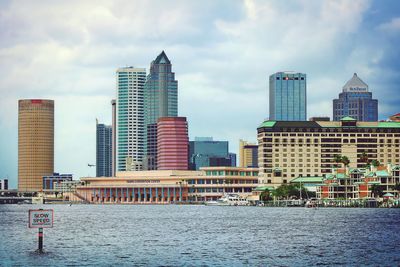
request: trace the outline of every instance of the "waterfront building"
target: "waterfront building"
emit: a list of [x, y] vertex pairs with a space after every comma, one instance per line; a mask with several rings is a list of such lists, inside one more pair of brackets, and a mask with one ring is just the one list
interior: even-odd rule
[[42, 176], [47, 175], [51, 175], [54, 171], [54, 100], [32, 99], [27, 100], [19, 100], [18, 127], [18, 191], [28, 191], [33, 192], [42, 190], [43, 186]]
[[167, 170], [128, 172], [117, 172], [117, 177], [87, 177], [81, 178], [82, 184], [77, 187], [77, 194], [86, 200], [91, 203], [101, 203], [152, 204], [164, 204], [181, 202], [192, 203], [199, 203], [210, 200], [215, 200], [221, 197], [226, 193], [237, 193], [245, 197], [251, 195], [252, 190], [258, 186], [258, 168], [220, 167], [207, 167], [197, 171]]
[[333, 120], [338, 121], [343, 118], [349, 116], [359, 121], [378, 121], [378, 99], [372, 99], [372, 92], [368, 92], [368, 85], [358, 77], [355, 72], [353, 76], [343, 87], [343, 91], [339, 94], [339, 98], [333, 100]]
[[96, 118], [96, 177], [105, 176], [109, 177], [112, 176], [112, 126], [105, 125], [103, 124], [99, 124]]
[[[320, 184], [316, 186], [317, 198], [324, 199], [351, 199], [374, 198], [385, 196], [393, 196], [398, 195], [399, 192], [395, 189], [395, 185], [400, 183], [400, 165], [396, 165], [388, 164], [389, 165], [374, 167], [373, 166], [366, 168], [356, 168], [334, 169], [332, 173], [325, 176]], [[382, 193], [382, 195], [377, 195], [374, 187], [379, 189]]]
[[203, 167], [218, 166], [232, 166], [232, 160], [229, 155], [229, 145], [228, 141], [214, 141], [212, 137], [195, 137], [195, 140], [189, 142], [189, 157], [190, 169], [194, 170], [198, 170]]
[[72, 174], [68, 174], [52, 173], [54, 174], [50, 175], [43, 176], [43, 190], [54, 190], [55, 188], [54, 184], [56, 183], [60, 183], [64, 181], [72, 181]]
[[188, 170], [188, 148], [189, 144], [188, 135], [188, 125], [185, 117], [164, 117], [158, 119], [157, 128], [157, 165], [158, 170]]
[[115, 176], [116, 172], [116, 138], [117, 134], [116, 127], [116, 101], [114, 98], [111, 102], [112, 108], [112, 175], [110, 176]]
[[258, 167], [258, 145], [253, 143], [250, 143], [246, 141], [240, 139], [239, 142], [239, 152], [240, 160], [239, 167]]
[[151, 64], [144, 88], [144, 108], [145, 145], [145, 152], [146, 154], [144, 162], [145, 168], [149, 170], [157, 170], [157, 123], [159, 118], [166, 117], [178, 117], [178, 83], [175, 79], [175, 74], [172, 70], [172, 64], [163, 50]]
[[306, 74], [293, 72], [277, 72], [269, 77], [269, 119], [279, 121], [306, 121], [307, 116], [307, 95]]
[[0, 190], [8, 190], [8, 179], [0, 179]]
[[330, 117], [312, 117], [308, 119], [310, 120], [308, 121], [330, 121]]
[[63, 193], [75, 193], [77, 189], [78, 186], [82, 185], [81, 181], [75, 180], [59, 180], [61, 181], [56, 181], [53, 186], [54, 186], [54, 190], [52, 191], [55, 191]]
[[393, 121], [400, 122], [400, 113], [397, 113], [397, 114], [390, 116], [390, 120]]
[[143, 68], [126, 67], [124, 68], [120, 68], [116, 71], [117, 77], [116, 121], [116, 171], [137, 171], [143, 168], [142, 164], [144, 153], [144, 110], [143, 101], [144, 93], [143, 89], [146, 77], [146, 70]]
[[348, 117], [338, 121], [309, 121], [301, 122], [279, 121], [264, 121], [258, 128], [258, 141], [259, 145], [258, 154], [260, 174], [260, 183], [278, 186], [300, 176], [324, 176], [331, 173], [331, 169], [343, 165], [335, 161], [335, 157], [339, 155], [348, 157], [350, 168], [362, 168], [365, 164], [362, 158], [363, 152], [371, 160], [376, 160], [383, 164], [400, 164], [400, 122], [360, 122]]

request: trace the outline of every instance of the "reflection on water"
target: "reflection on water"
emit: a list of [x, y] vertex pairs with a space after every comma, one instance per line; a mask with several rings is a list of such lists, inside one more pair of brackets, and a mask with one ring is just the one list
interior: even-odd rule
[[240, 207], [174, 206], [76, 205], [45, 205], [44, 208], [53, 208], [55, 217], [54, 228], [44, 230], [44, 248], [46, 253], [42, 255], [35, 253], [37, 246], [37, 229], [28, 229], [28, 209], [40, 207], [29, 205], [0, 205], [0, 265], [11, 266], [55, 266], [72, 265], [87, 266], [100, 265], [153, 266], [162, 265], [177, 266], [210, 265], [214, 266], [239, 265], [308, 266], [313, 265], [396, 266], [400, 264], [399, 244], [400, 240], [400, 209], [328, 209]]

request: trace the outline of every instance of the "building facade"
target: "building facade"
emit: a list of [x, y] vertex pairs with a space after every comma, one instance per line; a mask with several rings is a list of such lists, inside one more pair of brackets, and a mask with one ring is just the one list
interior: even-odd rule
[[116, 138], [116, 171], [136, 171], [144, 169], [142, 164], [144, 153], [144, 99], [144, 85], [146, 77], [146, 70], [142, 68], [125, 67], [117, 70], [117, 88], [116, 111], [116, 129], [117, 133]]
[[209, 167], [196, 171], [168, 170], [129, 172], [118, 172], [116, 177], [81, 178], [82, 184], [77, 186], [77, 193], [83, 198], [91, 203], [99, 203], [110, 204], [114, 203], [135, 204], [164, 204], [184, 202], [189, 203], [199, 203], [210, 200], [215, 200], [221, 197], [226, 193], [237, 193], [245, 197], [251, 195], [252, 190], [258, 186], [258, 168], [218, 167]]
[[147, 78], [144, 88], [145, 126], [145, 145], [146, 155], [144, 164], [146, 169], [151, 170], [157, 170], [157, 123], [159, 118], [164, 117], [178, 117], [178, 83], [175, 79], [175, 74], [172, 70], [172, 64], [163, 50], [151, 64], [150, 68], [150, 72]]
[[277, 185], [290, 182], [293, 178], [301, 176], [324, 176], [330, 173], [332, 168], [343, 166], [343, 164], [335, 161], [335, 157], [339, 155], [347, 157], [350, 161], [349, 166], [353, 168], [365, 166], [365, 162], [362, 158], [363, 152], [371, 160], [377, 160], [382, 164], [400, 164], [400, 122], [358, 122], [351, 118], [344, 118], [340, 121], [321, 121], [293, 122], [265, 121], [258, 128], [258, 141], [259, 145], [258, 154], [261, 183]]
[[64, 181], [72, 181], [72, 174], [68, 174], [52, 173], [54, 174], [50, 175], [43, 176], [43, 190], [54, 190], [55, 188], [54, 184], [56, 183], [60, 183]]
[[195, 137], [195, 140], [189, 142], [189, 161], [190, 169], [195, 170], [199, 170], [200, 168], [214, 166], [232, 166], [232, 160], [229, 155], [229, 145], [228, 141], [214, 141], [212, 137]]
[[368, 92], [368, 85], [359, 78], [355, 72], [353, 76], [343, 87], [343, 91], [339, 94], [339, 98], [333, 100], [333, 120], [338, 121], [343, 118], [349, 116], [359, 121], [378, 121], [378, 99], [372, 99], [372, 92]]
[[188, 125], [185, 117], [164, 117], [159, 119], [157, 125], [157, 166], [158, 170], [188, 170], [188, 149], [189, 145], [188, 134]]
[[249, 143], [248, 142], [243, 140], [239, 140], [239, 152], [240, 160], [239, 167], [254, 167], [254, 168], [258, 167], [258, 146], [257, 144]]
[[[389, 164], [386, 166], [382, 166], [366, 168], [356, 168], [336, 169], [330, 174], [326, 176], [317, 188], [317, 198], [322, 199], [350, 199], [377, 198], [387, 196], [395, 197], [399, 192], [395, 189], [395, 185], [400, 183], [400, 165], [395, 165]], [[378, 195], [374, 192], [373, 187], [378, 187], [382, 195]]]
[[8, 179], [0, 179], [0, 190], [8, 190]]
[[105, 125], [103, 124], [99, 124], [96, 119], [96, 176], [99, 177], [104, 176], [108, 177], [112, 176], [112, 126]]
[[112, 108], [112, 175], [110, 176], [115, 176], [116, 172], [116, 138], [117, 134], [116, 125], [116, 101], [114, 98], [111, 102]]
[[269, 77], [269, 119], [279, 121], [306, 121], [307, 115], [307, 93], [306, 74], [293, 72], [277, 72]]
[[54, 171], [54, 100], [31, 99], [27, 100], [19, 100], [18, 127], [18, 191], [40, 191], [43, 187], [43, 182], [42, 177], [45, 175], [51, 175]]

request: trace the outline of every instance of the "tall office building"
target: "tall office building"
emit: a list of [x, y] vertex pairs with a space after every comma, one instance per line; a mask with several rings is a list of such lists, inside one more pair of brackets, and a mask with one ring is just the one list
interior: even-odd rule
[[163, 117], [158, 120], [157, 127], [157, 162], [158, 170], [188, 170], [188, 148], [189, 144], [188, 135], [188, 125], [185, 117]]
[[112, 108], [112, 176], [115, 177], [116, 175], [116, 132], [116, 101], [114, 98], [111, 102]]
[[269, 115], [270, 120], [283, 121], [306, 121], [307, 116], [306, 79], [306, 74], [293, 72], [277, 72], [269, 77]]
[[359, 78], [355, 72], [353, 76], [343, 87], [343, 91], [339, 95], [339, 99], [333, 99], [333, 120], [338, 121], [343, 118], [348, 116], [353, 118], [359, 121], [378, 121], [378, 99], [372, 99], [372, 92], [368, 92], [368, 85]]
[[160, 117], [178, 117], [178, 95], [177, 93], [178, 83], [175, 79], [175, 75], [172, 71], [172, 64], [163, 50], [151, 64], [150, 68], [150, 72], [148, 76], [144, 87], [145, 127], [145, 132], [146, 136], [145, 143], [146, 156], [144, 162], [145, 168], [149, 170], [153, 170], [157, 169], [157, 122]]
[[43, 176], [53, 174], [54, 168], [54, 100], [31, 99], [29, 100], [19, 100], [18, 133], [18, 191], [40, 191], [43, 187]]
[[243, 167], [247, 168], [248, 167], [252, 167], [257, 168], [258, 166], [258, 146], [257, 144], [249, 143], [248, 142], [243, 140], [239, 140], [239, 152], [240, 160], [239, 167]]
[[143, 169], [142, 163], [144, 154], [144, 111], [143, 100], [144, 94], [143, 89], [146, 77], [146, 70], [143, 68], [125, 67], [117, 70], [117, 88], [116, 111], [116, 145], [116, 171], [138, 171]]
[[96, 177], [109, 177], [113, 176], [112, 171], [112, 127], [107, 125], [97, 123], [98, 122], [96, 118]]
[[232, 166], [232, 160], [229, 154], [229, 145], [228, 141], [214, 141], [212, 137], [195, 137], [195, 140], [189, 142], [189, 161], [190, 169], [194, 170], [198, 170], [203, 167], [222, 166]]

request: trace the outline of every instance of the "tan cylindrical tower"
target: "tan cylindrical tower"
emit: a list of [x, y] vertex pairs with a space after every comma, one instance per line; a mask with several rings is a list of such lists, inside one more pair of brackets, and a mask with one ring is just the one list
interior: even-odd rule
[[28, 99], [30, 100], [19, 100], [18, 135], [18, 191], [40, 191], [43, 187], [42, 176], [53, 174], [54, 168], [54, 100]]

